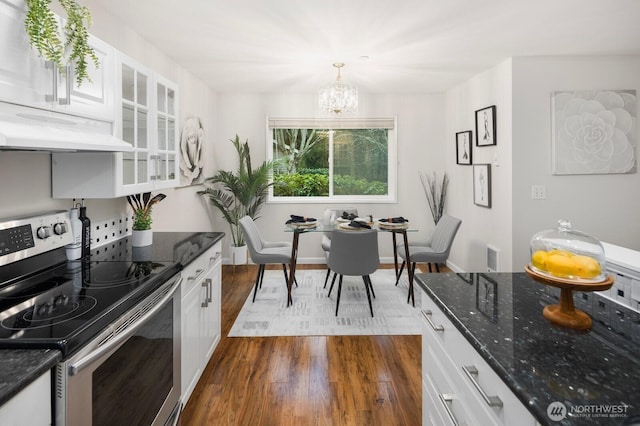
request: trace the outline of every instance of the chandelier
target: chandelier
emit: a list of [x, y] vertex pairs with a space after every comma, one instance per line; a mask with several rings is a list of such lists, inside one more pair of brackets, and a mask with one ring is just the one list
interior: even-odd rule
[[321, 88], [319, 92], [319, 102], [320, 110], [336, 114], [344, 112], [350, 113], [357, 112], [358, 104], [358, 92], [357, 88], [345, 83], [341, 79], [341, 68], [344, 67], [345, 63], [334, 63], [333, 65], [338, 70], [336, 79], [334, 83]]

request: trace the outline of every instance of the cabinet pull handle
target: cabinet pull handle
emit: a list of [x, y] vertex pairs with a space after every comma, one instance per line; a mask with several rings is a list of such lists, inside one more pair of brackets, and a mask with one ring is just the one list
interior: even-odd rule
[[216, 252], [214, 256], [210, 257], [209, 264], [211, 264], [215, 262], [221, 256], [221, 252]]
[[192, 280], [192, 281], [197, 279], [204, 271], [204, 269], [198, 269], [195, 271], [195, 275], [193, 276], [188, 277], [187, 280]]
[[438, 394], [438, 396], [441, 402], [445, 409], [445, 410], [453, 425], [458, 426], [459, 426], [459, 424], [453, 413], [450, 408], [449, 405], [453, 400], [453, 396], [450, 394]]
[[434, 331], [440, 332], [444, 332], [444, 327], [441, 325], [435, 325], [432, 320], [431, 318], [432, 314], [432, 310], [423, 310], [421, 311], [426, 321], [427, 321]]
[[208, 278], [204, 281], [208, 283], [207, 292], [207, 299], [208, 303], [212, 303], [212, 279]]
[[65, 87], [66, 97], [59, 98], [59, 105], [69, 105], [71, 102], [70, 96], [71, 96], [73, 78], [71, 65], [67, 65], [65, 68]]
[[471, 381], [476, 389], [480, 394], [486, 403], [491, 407], [503, 407], [503, 403], [498, 396], [488, 396], [477, 381], [476, 377], [479, 373], [475, 366], [471, 365], [472, 366], [463, 366], [462, 368], [466, 375]]
[[50, 61], [45, 61], [45, 69], [53, 69], [51, 74], [52, 78], [52, 90], [51, 94], [48, 94], [44, 97], [47, 102], [54, 102], [58, 101], [58, 91], [57, 85], [58, 71], [56, 66], [54, 62]]
[[205, 296], [205, 298], [203, 302], [201, 303], [201, 307], [205, 308], [208, 307], [208, 298], [209, 288], [207, 283], [206, 280], [201, 284], [206, 290], [207, 296]]

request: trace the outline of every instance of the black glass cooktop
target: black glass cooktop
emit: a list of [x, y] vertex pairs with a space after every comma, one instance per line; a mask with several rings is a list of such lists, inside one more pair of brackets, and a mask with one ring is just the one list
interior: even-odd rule
[[74, 261], [64, 263], [38, 274], [4, 286], [0, 288], [0, 348], [56, 348], [62, 351], [65, 357], [87, 341], [169, 279], [178, 271], [173, 262], [93, 261]]

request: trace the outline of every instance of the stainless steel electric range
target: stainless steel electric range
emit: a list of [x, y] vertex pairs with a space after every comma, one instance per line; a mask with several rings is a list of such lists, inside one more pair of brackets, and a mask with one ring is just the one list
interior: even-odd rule
[[56, 368], [55, 380], [56, 392], [55, 412], [56, 424], [76, 425], [125, 424], [165, 424], [175, 417], [179, 409], [180, 373], [180, 336], [179, 265], [170, 262], [106, 260], [92, 260], [91, 256], [76, 260], [67, 260], [64, 247], [73, 242], [68, 211], [57, 211], [25, 217], [0, 220], [0, 348], [53, 348], [62, 351], [63, 360]]

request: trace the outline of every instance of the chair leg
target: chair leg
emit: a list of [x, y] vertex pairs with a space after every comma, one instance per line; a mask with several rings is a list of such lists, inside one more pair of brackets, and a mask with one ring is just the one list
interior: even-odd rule
[[[413, 292], [413, 280], [409, 280], [409, 288], [408, 293], [407, 302], [408, 304], [411, 300], [411, 296]], [[411, 268], [411, 276], [413, 277], [415, 276], [416, 262], [413, 262]], [[413, 303], [415, 307], [415, 299], [413, 302]]]
[[[371, 315], [373, 318], [373, 312], [371, 296], [370, 291], [371, 281], [370, 283], [370, 278], [367, 274], [367, 276], [363, 276], [363, 279], [365, 283], [365, 287], [368, 299]], [[373, 290], [371, 286], [371, 288], [371, 293]]]
[[436, 272], [440, 273], [438, 272], [440, 272], [439, 264], [437, 263], [435, 263]]
[[432, 264], [430, 263], [428, 263], [428, 267], [430, 274], [432, 271]]
[[260, 265], [260, 269], [259, 288], [261, 289], [262, 287], [263, 279], [265, 271], [265, 265], [263, 264], [264, 265]]
[[324, 286], [323, 288], [326, 288], [331, 271], [331, 269], [329, 268], [327, 268], [327, 272], [326, 274]]
[[328, 294], [328, 297], [330, 297], [331, 293], [335, 283], [337, 275], [338, 274], [334, 272], [334, 273], [331, 284]]
[[369, 275], [365, 276], [362, 276], [363, 279], [365, 283], [365, 285], [368, 285], [368, 289], [369, 287], [374, 298], [376, 298], [375, 293], [373, 289], [371, 280]]
[[336, 307], [336, 311], [335, 316], [339, 315], [338, 314], [338, 311], [340, 299], [343, 276], [344, 275], [340, 275], [339, 281], [338, 288]]
[[255, 302], [255, 300], [257, 292], [259, 285], [261, 285], [261, 277], [264, 271], [264, 265], [260, 264], [259, 267], [256, 277], [255, 285], [254, 288], [254, 292], [252, 302]]
[[398, 284], [406, 263], [407, 262], [403, 260], [403, 261], [400, 268], [398, 275], [397, 274], [395, 285], [397, 286]]

